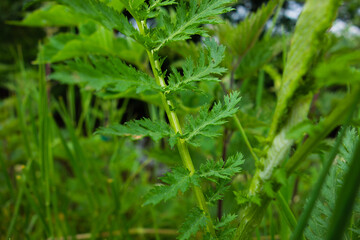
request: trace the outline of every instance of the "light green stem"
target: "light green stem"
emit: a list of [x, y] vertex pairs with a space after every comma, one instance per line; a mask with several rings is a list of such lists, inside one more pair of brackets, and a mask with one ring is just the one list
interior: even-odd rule
[[255, 153], [254, 152], [252, 147], [250, 143], [244, 130], [240, 121], [237, 116], [238, 115], [234, 115], [233, 119], [234, 119], [236, 126], [240, 132], [245, 142], [245, 143], [249, 150], [256, 163], [260, 162], [259, 161]]
[[[198, 204], [199, 208], [204, 212], [207, 219], [207, 227], [212, 236], [216, 238], [215, 230], [207, 204], [203, 193], [200, 187], [194, 186], [193, 188]], [[181, 126], [177, 114], [173, 110], [173, 105], [171, 101], [166, 99], [165, 95], [162, 93], [160, 93], [163, 106], [167, 115], [169, 122], [173, 130], [177, 133], [182, 134]], [[184, 167], [188, 169], [191, 175], [195, 174], [195, 170], [185, 139], [178, 139], [177, 143], [177, 147], [183, 163]], [[167, 86], [164, 79], [162, 75], [161, 67], [159, 61], [154, 59], [155, 52], [147, 50], [149, 61], [156, 81], [159, 86], [163, 87]], [[142, 21], [136, 21], [139, 28], [141, 34], [145, 35], [146, 22]]]

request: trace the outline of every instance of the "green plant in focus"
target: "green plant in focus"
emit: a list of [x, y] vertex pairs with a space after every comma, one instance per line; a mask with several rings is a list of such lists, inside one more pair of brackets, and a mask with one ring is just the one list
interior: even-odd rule
[[38, 71], [25, 67], [20, 46], [14, 53], [16, 65], [5, 74], [11, 80], [4, 85], [12, 94], [0, 103], [1, 169], [0, 178], [5, 183], [0, 189], [3, 205], [1, 231], [6, 239], [26, 238], [31, 239], [251, 239], [356, 239], [360, 237], [359, 178], [360, 174], [359, 105], [360, 97], [359, 40], [357, 36], [335, 35], [330, 30], [342, 2], [335, 0], [306, 0], [293, 33], [280, 32], [277, 23], [285, 1], [271, 0], [236, 25], [222, 18], [234, 10], [235, 2], [231, 0], [176, 1], [172, 0], [58, 0], [39, 4], [40, 8], [31, 12], [21, 21], [9, 21], [9, 24], [45, 28], [47, 35], [35, 61]]

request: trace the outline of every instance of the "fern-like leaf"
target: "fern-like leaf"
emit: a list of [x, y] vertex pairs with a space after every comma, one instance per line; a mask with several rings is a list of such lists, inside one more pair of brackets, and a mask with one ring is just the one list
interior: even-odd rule
[[196, 234], [200, 229], [205, 228], [207, 223], [207, 219], [203, 211], [198, 208], [195, 208], [191, 210], [191, 211], [188, 215], [185, 222], [182, 225], [179, 230], [180, 234], [179, 238], [177, 239], [184, 240], [189, 239], [192, 235]]
[[233, 239], [234, 231], [235, 233], [236, 228], [235, 226], [231, 224], [237, 217], [237, 215], [235, 214], [225, 214], [221, 219], [221, 220], [216, 223], [215, 228], [219, 231], [218, 235], [220, 240], [228, 240]]
[[214, 24], [219, 23], [219, 19], [214, 18], [214, 16], [230, 11], [232, 8], [226, 6], [234, 1], [230, 0], [202, 0], [200, 1], [189, 1], [189, 3], [181, 0], [176, 9], [176, 19], [172, 18], [168, 13], [163, 13], [159, 15], [159, 27], [153, 32], [152, 37], [155, 43], [154, 50], [156, 51], [160, 49], [164, 46], [172, 42], [189, 39], [193, 35], [197, 34], [202, 35], [206, 35], [204, 30], [198, 27], [203, 24]]
[[207, 202], [209, 205], [213, 205], [217, 203], [217, 201], [223, 199], [224, 193], [229, 190], [230, 186], [229, 185], [229, 181], [227, 180], [219, 180], [215, 189], [210, 189], [206, 194], [206, 198]]
[[241, 153], [237, 154], [228, 158], [225, 163], [221, 160], [222, 161], [208, 161], [204, 164], [201, 165], [200, 168], [199, 176], [215, 182], [219, 181], [216, 179], [229, 179], [237, 173], [238, 173], [242, 170], [241, 165], [245, 162]]
[[156, 93], [162, 90], [155, 82], [155, 80], [148, 75], [124, 63], [120, 59], [113, 57], [106, 58], [104, 57], [97, 57], [91, 59], [91, 64], [83, 61], [71, 62], [64, 66], [57, 66], [57, 73], [52, 76], [54, 79], [61, 80], [60, 78], [66, 73], [70, 75], [73, 71], [76, 75], [75, 78], [78, 82], [83, 83], [89, 88], [96, 90], [100, 90], [104, 89], [116, 92], [123, 92], [131, 88], [135, 88], [137, 93], [148, 92], [152, 92]]
[[154, 141], [158, 141], [162, 138], [167, 137], [173, 135], [170, 126], [164, 122], [159, 121], [155, 122], [149, 119], [145, 118], [144, 119], [127, 122], [123, 125], [118, 124], [107, 127], [101, 127], [94, 133], [105, 135], [112, 135], [130, 137], [136, 140], [140, 139], [144, 137], [151, 137]]
[[150, 40], [140, 34], [129, 22], [126, 16], [125, 16], [112, 7], [98, 0], [86, 0], [88, 1], [80, 0], [56, 0], [60, 3], [67, 6], [75, 12], [98, 22], [110, 30], [115, 29], [127, 36], [134, 39], [146, 47], [149, 43], [150, 45]]
[[173, 69], [173, 73], [169, 77], [169, 85], [165, 88], [166, 93], [170, 94], [176, 92], [188, 89], [191, 90], [195, 90], [196, 86], [192, 83], [198, 82], [211, 81], [220, 81], [219, 79], [213, 76], [213, 74], [220, 74], [225, 73], [226, 69], [219, 66], [223, 59], [225, 50], [224, 46], [220, 46], [213, 40], [208, 39], [204, 41], [206, 51], [202, 50], [200, 51], [200, 55], [196, 65], [192, 58], [188, 58], [185, 63], [182, 69], [183, 73], [183, 77], [176, 69]]
[[210, 137], [214, 137], [219, 135], [218, 131], [213, 127], [219, 126], [227, 122], [226, 119], [232, 116], [239, 110], [237, 106], [241, 99], [239, 92], [234, 92], [229, 95], [225, 96], [223, 105], [221, 102], [216, 103], [210, 111], [203, 109], [200, 111], [198, 116], [194, 117], [190, 116], [187, 120], [187, 124], [185, 129], [184, 138], [187, 142], [196, 146], [197, 144], [196, 137], [201, 136]]
[[272, 0], [262, 7], [255, 13], [251, 15], [241, 22], [234, 28], [230, 23], [219, 25], [218, 29], [218, 33], [221, 43], [225, 44], [232, 54], [237, 56], [242, 57], [252, 48], [259, 37], [265, 25], [265, 24], [272, 14], [279, 0]]
[[172, 171], [165, 174], [165, 176], [160, 178], [163, 182], [167, 184], [167, 185], [156, 186], [147, 194], [146, 199], [144, 205], [153, 204], [157, 204], [161, 201], [166, 201], [176, 196], [180, 190], [183, 193], [187, 191], [190, 187], [194, 185], [198, 185], [198, 177], [195, 175], [190, 176], [189, 171], [183, 167], [179, 167], [172, 169]]
[[[348, 166], [351, 160], [357, 142], [359, 138], [358, 134], [356, 133], [355, 128], [347, 131], [339, 150], [339, 157], [340, 157], [330, 171], [330, 172], [322, 189], [321, 196], [317, 201], [309, 222], [309, 224], [305, 231], [305, 236], [309, 239], [319, 240], [324, 239], [327, 233], [329, 224], [330, 222], [330, 218], [334, 210], [337, 196], [338, 189], [343, 185], [343, 178], [348, 169]], [[357, 229], [348, 229], [352, 231]], [[359, 200], [358, 203], [359, 206]]]
[[176, 1], [172, 0], [150, 0], [149, 3], [146, 3], [145, 0], [120, 0], [121, 2], [132, 16], [139, 21], [143, 21], [147, 19], [156, 17], [159, 13], [159, 8], [165, 6], [176, 4]]

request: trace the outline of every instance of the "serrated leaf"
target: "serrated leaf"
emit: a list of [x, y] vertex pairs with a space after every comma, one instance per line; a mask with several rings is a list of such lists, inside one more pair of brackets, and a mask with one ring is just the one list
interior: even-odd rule
[[77, 13], [94, 20], [101, 24], [110, 30], [116, 29], [123, 34], [137, 41], [146, 47], [150, 40], [140, 34], [129, 22], [127, 18], [123, 14], [116, 10], [112, 7], [98, 0], [86, 0], [88, 1], [80, 0], [57, 0], [57, 2], [67, 6]]
[[200, 1], [189, 1], [189, 3], [181, 0], [176, 9], [176, 19], [172, 19], [170, 15], [166, 12], [162, 12], [159, 16], [159, 27], [153, 32], [152, 36], [153, 40], [156, 44], [154, 47], [154, 52], [160, 49], [164, 46], [172, 42], [189, 39], [191, 36], [196, 34], [205, 35], [205, 31], [198, 27], [203, 24], [215, 24], [220, 22], [214, 16], [227, 12], [231, 10], [231, 8], [226, 6], [232, 2], [232, 0], [202, 0]]
[[[271, 140], [277, 132], [280, 120], [286, 116], [285, 112], [289, 106], [289, 101], [293, 96], [295, 92], [301, 84], [302, 78], [305, 75], [313, 61], [318, 51], [325, 32], [331, 25], [332, 22], [335, 18], [340, 1], [334, 0], [327, 0], [319, 1], [314, 0], [310, 1], [307, 1], [297, 22], [294, 34], [291, 40], [291, 44], [283, 74], [281, 87], [278, 93], [278, 99], [274, 114], [271, 128], [269, 134]], [[310, 25], [314, 27], [309, 28]]]
[[227, 122], [226, 119], [234, 115], [238, 110], [237, 104], [241, 101], [240, 92], [234, 92], [224, 97], [224, 103], [219, 102], [214, 105], [210, 112], [205, 109], [200, 110], [199, 115], [195, 117], [190, 116], [187, 118], [187, 122], [184, 133], [184, 138], [189, 144], [197, 145], [195, 138], [199, 136], [212, 137], [219, 135], [218, 131], [213, 127], [219, 126]]
[[273, 39], [266, 40], [266, 39], [258, 42], [254, 45], [242, 59], [239, 65], [236, 70], [236, 77], [241, 79], [245, 79], [255, 73], [274, 57], [279, 54], [282, 50], [283, 44], [279, 38], [271, 38]]
[[227, 46], [231, 53], [239, 57], [243, 57], [253, 46], [259, 37], [267, 21], [270, 17], [278, 2], [278, 0], [273, 0], [264, 5], [255, 13], [251, 15], [241, 22], [234, 27], [228, 22], [225, 24], [219, 25], [218, 30], [217, 28], [219, 38], [221, 43]]
[[156, 17], [159, 13], [159, 8], [165, 6], [176, 4], [176, 1], [172, 0], [150, 0], [148, 4], [145, 0], [120, 0], [133, 17], [139, 21], [143, 21], [147, 19]]
[[188, 215], [185, 222], [182, 225], [179, 230], [180, 234], [178, 238], [178, 239], [183, 240], [189, 239], [192, 235], [196, 234], [201, 229], [206, 227], [207, 223], [207, 219], [203, 211], [198, 208], [195, 208], [191, 210], [191, 211]]
[[249, 203], [253, 203], [259, 206], [261, 206], [261, 200], [259, 196], [257, 195], [250, 195], [250, 196], [246, 193], [242, 191], [235, 191], [233, 192], [236, 198], [236, 200], [239, 205], [243, 205]]
[[156, 93], [161, 91], [160, 87], [156, 84], [155, 80], [145, 73], [137, 70], [135, 68], [124, 63], [119, 58], [111, 57], [106, 58], [104, 57], [93, 57], [91, 63], [82, 61], [74, 61], [70, 62], [66, 65], [61, 65], [54, 68], [58, 69], [57, 73], [52, 75], [52, 79], [61, 80], [61, 73], [67, 75], [75, 74], [76, 75], [72, 78], [79, 83], [84, 83], [86, 87], [97, 91], [106, 89], [107, 90], [117, 92], [123, 92], [134, 87], [137, 93], [147, 92], [152, 93]]
[[204, 42], [205, 47], [200, 52], [200, 56], [196, 63], [193, 58], [187, 58], [182, 68], [183, 76], [173, 67], [173, 72], [169, 77], [169, 84], [164, 90], [166, 94], [170, 94], [178, 92], [185, 90], [196, 90], [196, 85], [193, 84], [197, 82], [214, 81], [221, 81], [212, 75], [219, 75], [225, 72], [227, 70], [224, 68], [219, 66], [223, 59], [225, 50], [224, 46], [219, 46], [214, 40], [206, 39]]
[[[335, 208], [337, 198], [339, 197], [337, 194], [339, 189], [343, 186], [343, 179], [348, 169], [350, 163], [359, 137], [355, 129], [350, 129], [346, 131], [346, 132], [339, 149], [339, 154], [340, 158], [336, 162], [330, 170], [329, 173], [321, 190], [321, 194], [319, 198], [316, 203], [312, 213], [307, 227], [305, 230], [305, 236], [309, 239], [321, 240], [327, 234], [331, 216]], [[359, 201], [357, 204], [359, 205]]]
[[218, 183], [215, 189], [210, 189], [206, 196], [207, 203], [210, 205], [217, 203], [217, 201], [222, 199], [224, 195], [225, 192], [230, 188], [229, 183], [229, 181], [225, 180], [223, 180]]
[[228, 215], [224, 215], [221, 219], [221, 221], [218, 221], [218, 222], [215, 226], [216, 229], [219, 229], [227, 226], [238, 217], [237, 216], [236, 214], [226, 214]]
[[187, 191], [190, 187], [194, 185], [198, 185], [198, 178], [195, 174], [191, 176], [189, 171], [183, 167], [179, 167], [172, 169], [172, 171], [165, 174], [165, 176], [160, 178], [163, 182], [167, 184], [167, 185], [156, 186], [147, 194], [146, 199], [144, 205], [153, 204], [157, 204], [161, 201], [166, 201], [176, 196], [180, 190], [183, 193]]
[[107, 127], [100, 127], [94, 134], [112, 135], [130, 137], [136, 140], [140, 139], [144, 137], [151, 137], [154, 141], [158, 141], [162, 138], [172, 136], [172, 131], [169, 125], [164, 122], [160, 121], [154, 122], [149, 119], [145, 118], [144, 119], [127, 122], [123, 125], [118, 124]]
[[[85, 34], [61, 33], [49, 38], [49, 41], [41, 47], [38, 57], [35, 62], [36, 64], [45, 63], [52, 63], [62, 61], [79, 57], [83, 57], [91, 55], [106, 56], [115, 56], [132, 63], [138, 63], [145, 50], [141, 45], [130, 39], [116, 38], [112, 30], [108, 30], [101, 26], [96, 26], [94, 22], [91, 27], [86, 28], [88, 24], [81, 28], [86, 30], [90, 29], [94, 32]], [[40, 62], [40, 55], [42, 60]]]
[[240, 166], [245, 162], [241, 153], [237, 153], [237, 154], [228, 158], [225, 163], [221, 160], [222, 161], [207, 161], [205, 164], [201, 164], [199, 174], [200, 177], [208, 179], [212, 181], [217, 182], [218, 180], [216, 179], [229, 179], [235, 175], [235, 174], [240, 172], [242, 169]]

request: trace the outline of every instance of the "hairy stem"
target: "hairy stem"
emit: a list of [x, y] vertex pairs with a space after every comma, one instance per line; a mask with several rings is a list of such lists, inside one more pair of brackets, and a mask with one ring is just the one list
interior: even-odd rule
[[[194, 186], [193, 188], [199, 207], [204, 213], [207, 218], [207, 227], [212, 236], [216, 238], [215, 230], [207, 204], [203, 193], [200, 187]], [[162, 93], [160, 93], [163, 106], [167, 115], [169, 122], [173, 130], [177, 133], [182, 134], [181, 126], [176, 112], [171, 109], [173, 109], [173, 105], [171, 101], [166, 99], [165, 95]], [[185, 139], [178, 139], [177, 143], [177, 147], [183, 163], [184, 167], [189, 170], [191, 176], [195, 173], [195, 170]], [[161, 67], [159, 61], [154, 59], [155, 52], [153, 51], [147, 50], [149, 61], [156, 81], [159, 86], [163, 87], [167, 86], [164, 79], [162, 75]], [[145, 35], [145, 31], [146, 25], [145, 21], [137, 22], [138, 26], [141, 34]]]

